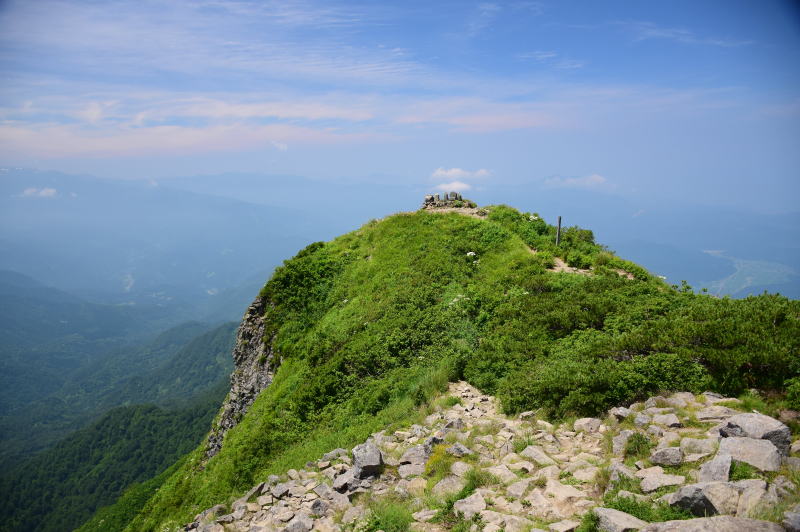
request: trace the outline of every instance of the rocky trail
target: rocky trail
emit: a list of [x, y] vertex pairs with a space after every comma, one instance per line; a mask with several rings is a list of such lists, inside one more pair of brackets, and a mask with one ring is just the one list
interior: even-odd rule
[[[512, 419], [501, 414], [496, 401], [463, 382], [450, 384], [448, 393], [436, 401], [435, 411], [422, 422], [392, 433], [378, 432], [352, 450], [335, 449], [300, 469], [266, 479], [230, 505], [218, 505], [199, 514], [185, 529], [203, 532], [287, 530], [291, 532], [373, 530], [386, 526], [380, 514], [387, 503], [404, 511], [411, 530], [426, 531], [516, 532], [531, 531], [569, 532], [578, 528], [616, 532], [639, 530], [650, 532], [683, 531], [800, 531], [800, 498], [798, 489], [800, 441], [792, 442], [789, 428], [777, 420], [755, 412], [742, 412], [738, 401], [713, 394], [677, 393], [610, 410], [605, 419], [585, 418], [555, 426], [528, 411]], [[680, 515], [684, 518], [651, 523], [618, 509], [622, 507], [661, 516]]]

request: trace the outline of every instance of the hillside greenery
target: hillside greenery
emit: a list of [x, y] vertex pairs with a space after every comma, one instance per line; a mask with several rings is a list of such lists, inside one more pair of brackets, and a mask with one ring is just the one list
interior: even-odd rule
[[[5, 461], [0, 474], [0, 492], [7, 494], [0, 503], [1, 530], [25, 531], [73, 529], [88, 519], [99, 507], [113, 503], [129, 485], [139, 483], [133, 491], [141, 493], [151, 477], [160, 473], [195, 446], [205, 434], [227, 391], [229, 374], [232, 368], [231, 352], [235, 337], [235, 323], [213, 326], [192, 322], [166, 331], [138, 349], [133, 347], [70, 376], [58, 394], [43, 398], [0, 418], [3, 435]], [[30, 440], [54, 437], [93, 417], [95, 422], [71, 434], [50, 448], [23, 459], [17, 448], [28, 450]]]
[[0, 492], [4, 493], [0, 506], [3, 517], [2, 530], [29, 531], [59, 531], [75, 529], [92, 516], [98, 508], [113, 503], [130, 484], [145, 482], [168, 468], [197, 444], [205, 434], [227, 391], [228, 381], [223, 379], [212, 389], [194, 400], [190, 406], [174, 410], [166, 410], [154, 405], [139, 405], [114, 408], [95, 423], [74, 433], [53, 447], [20, 464], [0, 477]]
[[131, 343], [119, 338], [92, 339], [79, 336], [67, 337], [30, 347], [0, 345], [3, 354], [2, 367], [3, 396], [10, 396], [0, 411], [0, 464], [14, 462], [47, 448], [73, 431], [86, 425], [115, 406], [153, 403], [167, 407], [175, 407], [207, 389], [230, 372], [232, 367], [230, 354], [235, 336], [235, 324], [212, 325], [195, 322], [188, 322], [167, 330], [148, 340]]
[[[485, 219], [425, 212], [395, 215], [369, 224], [329, 242], [312, 244], [279, 267], [261, 291], [269, 300], [266, 338], [272, 338], [281, 364], [272, 385], [262, 392], [240, 424], [227, 434], [222, 451], [206, 463], [200, 446], [158, 488], [126, 529], [139, 531], [177, 528], [203, 509], [232, 499], [269, 474], [300, 466], [333, 447], [350, 447], [377, 430], [407, 424], [420, 414], [417, 408], [452, 379], [463, 378], [485, 391], [498, 395], [507, 414], [539, 407], [553, 416], [588, 415], [664, 391], [712, 389], [735, 395], [752, 386], [782, 393], [800, 373], [800, 303], [773, 294], [732, 301], [693, 293], [689, 286], [671, 286], [594, 242], [592, 231], [574, 227], [565, 229], [560, 247], [554, 246], [554, 229], [537, 215], [495, 205]], [[547, 271], [558, 258], [579, 268], [593, 267], [590, 275]]]

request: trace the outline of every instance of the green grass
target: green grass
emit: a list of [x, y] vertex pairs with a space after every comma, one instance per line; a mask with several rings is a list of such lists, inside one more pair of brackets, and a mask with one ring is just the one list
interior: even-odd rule
[[386, 532], [406, 532], [413, 520], [410, 508], [409, 501], [392, 498], [385, 498], [372, 501], [368, 504], [368, 509], [369, 513], [364, 528], [364, 532], [375, 532], [379, 530]]
[[515, 437], [513, 441], [513, 449], [515, 453], [519, 453], [529, 446], [534, 445], [536, 441], [533, 436], [533, 433], [527, 432], [522, 434]]
[[653, 444], [649, 438], [639, 433], [635, 433], [628, 438], [625, 446], [624, 453], [625, 458], [635, 460], [643, 459], [649, 457]]
[[691, 513], [686, 510], [670, 506], [666, 504], [658, 503], [641, 502], [631, 498], [615, 496], [605, 499], [603, 506], [621, 511], [648, 522], [660, 522], [674, 520], [690, 519], [694, 517]]
[[756, 468], [747, 463], [733, 460], [735, 461], [732, 461], [729, 475], [729, 481], [735, 481], [756, 478], [762, 478], [762, 476]]
[[461, 405], [462, 401], [459, 397], [451, 396], [446, 396], [442, 401], [442, 408], [450, 408], [456, 405]]

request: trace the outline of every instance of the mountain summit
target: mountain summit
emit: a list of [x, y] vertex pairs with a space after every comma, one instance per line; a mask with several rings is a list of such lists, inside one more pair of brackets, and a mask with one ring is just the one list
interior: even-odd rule
[[129, 514], [128, 530], [161, 530], [186, 524], [200, 511], [241, 494], [268, 476], [303, 466], [335, 448], [350, 448], [380, 429], [393, 430], [414, 420], [420, 407], [459, 379], [496, 398], [504, 415], [531, 410], [553, 418], [597, 413], [668, 391], [740, 393], [749, 388], [780, 390], [800, 385], [800, 303], [770, 294], [736, 301], [694, 294], [688, 286], [673, 287], [594, 242], [593, 232], [576, 227], [565, 228], [556, 247], [556, 229], [535, 213], [523, 213], [505, 206], [490, 206], [465, 216], [459, 209], [425, 209], [371, 221], [357, 230], [327, 242], [315, 242], [277, 268], [245, 315], [234, 351], [235, 365], [231, 390], [207, 442], [187, 456], [144, 505], [123, 498], [112, 512]]

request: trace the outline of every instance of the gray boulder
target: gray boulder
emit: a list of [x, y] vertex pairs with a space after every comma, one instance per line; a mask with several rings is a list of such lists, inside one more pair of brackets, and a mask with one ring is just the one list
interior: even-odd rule
[[621, 421], [628, 417], [632, 412], [629, 408], [623, 407], [617, 407], [610, 409], [608, 413], [612, 416], [616, 418], [617, 420]]
[[757, 413], [747, 413], [735, 415], [728, 418], [724, 426], [720, 428], [720, 434], [724, 437], [746, 437], [767, 440], [773, 443], [780, 453], [786, 457], [789, 453], [789, 449], [791, 442], [791, 434], [790, 430], [786, 425], [775, 419], [765, 415]]
[[348, 456], [349, 452], [345, 449], [341, 448], [337, 448], [323, 455], [322, 458], [323, 461], [332, 461], [336, 459], [341, 457]]
[[423, 475], [425, 471], [425, 464], [404, 464], [399, 466], [398, 471], [399, 476], [404, 479], [412, 476], [416, 476]]
[[683, 458], [681, 450], [679, 447], [664, 447], [666, 448], [659, 449], [653, 452], [650, 457], [651, 462], [658, 465], [675, 466], [680, 465]]
[[684, 454], [709, 454], [714, 452], [717, 446], [717, 441], [710, 439], [683, 438], [680, 443], [680, 448]]
[[546, 454], [539, 446], [529, 445], [523, 451], [519, 453], [521, 457], [527, 458], [532, 461], [543, 467], [555, 464], [555, 461]]
[[713, 517], [685, 520], [670, 521], [650, 524], [641, 530], [645, 532], [784, 532], [783, 528], [775, 523], [745, 518], [726, 516]]
[[486, 509], [486, 502], [480, 494], [476, 492], [464, 499], [458, 500], [453, 504], [453, 508], [456, 513], [462, 515], [465, 520], [470, 520], [475, 515]]
[[332, 484], [333, 489], [339, 492], [351, 491], [360, 485], [360, 481], [355, 477], [352, 469], [349, 469], [335, 478]]
[[414, 445], [405, 451], [399, 460], [399, 464], [425, 464], [429, 456], [423, 445]]
[[727, 437], [720, 440], [719, 454], [729, 454], [733, 460], [747, 463], [763, 471], [777, 471], [781, 465], [781, 457], [776, 447], [770, 441], [762, 439], [755, 439], [747, 437]]
[[722, 482], [728, 481], [731, 464], [732, 460], [730, 454], [717, 454], [713, 459], [707, 462], [700, 467], [698, 477], [699, 482], [724, 481]]
[[646, 414], [642, 413], [637, 413], [634, 418], [634, 424], [638, 427], [643, 427], [649, 424], [651, 420], [650, 416]]
[[592, 433], [597, 432], [601, 424], [601, 420], [596, 418], [582, 418], [575, 421], [573, 427], [575, 432], [582, 432]]
[[635, 478], [635, 472], [630, 468], [622, 463], [614, 463], [609, 466], [610, 480], [613, 484], [617, 482], [622, 478], [627, 478], [631, 479]]
[[472, 451], [461, 443], [456, 443], [446, 449], [446, 452], [449, 454], [459, 458], [468, 455], [473, 454], [473, 451]]
[[683, 426], [678, 417], [673, 413], [666, 414], [655, 415], [653, 418], [653, 423], [664, 426], [669, 427], [673, 427], [677, 428]]
[[293, 484], [288, 482], [286, 483], [280, 483], [272, 487], [270, 492], [273, 497], [277, 499], [281, 498], [288, 494], [289, 491]]
[[785, 528], [787, 532], [800, 532], [800, 503], [784, 513], [784, 518], [782, 524]]
[[649, 493], [663, 487], [683, 484], [686, 480], [684, 476], [659, 473], [650, 475], [643, 478], [640, 484], [641, 490], [646, 493]]
[[597, 507], [592, 510], [598, 519], [598, 530], [605, 532], [628, 532], [637, 531], [647, 526], [647, 523], [629, 514], [614, 509]]
[[323, 500], [318, 498], [313, 501], [311, 507], [311, 511], [313, 515], [318, 516], [324, 516], [329, 509], [329, 505]]
[[383, 458], [380, 450], [373, 442], [369, 441], [353, 448], [353, 474], [355, 478], [363, 479], [379, 475], [383, 465]]
[[287, 532], [307, 532], [311, 530], [313, 526], [313, 521], [307, 516], [300, 514], [298, 514], [289, 522], [284, 530]]
[[738, 505], [739, 491], [732, 485], [726, 482], [706, 482], [687, 485], [680, 488], [672, 498], [671, 504], [685, 509], [697, 516], [707, 516], [719, 514], [735, 514]]

